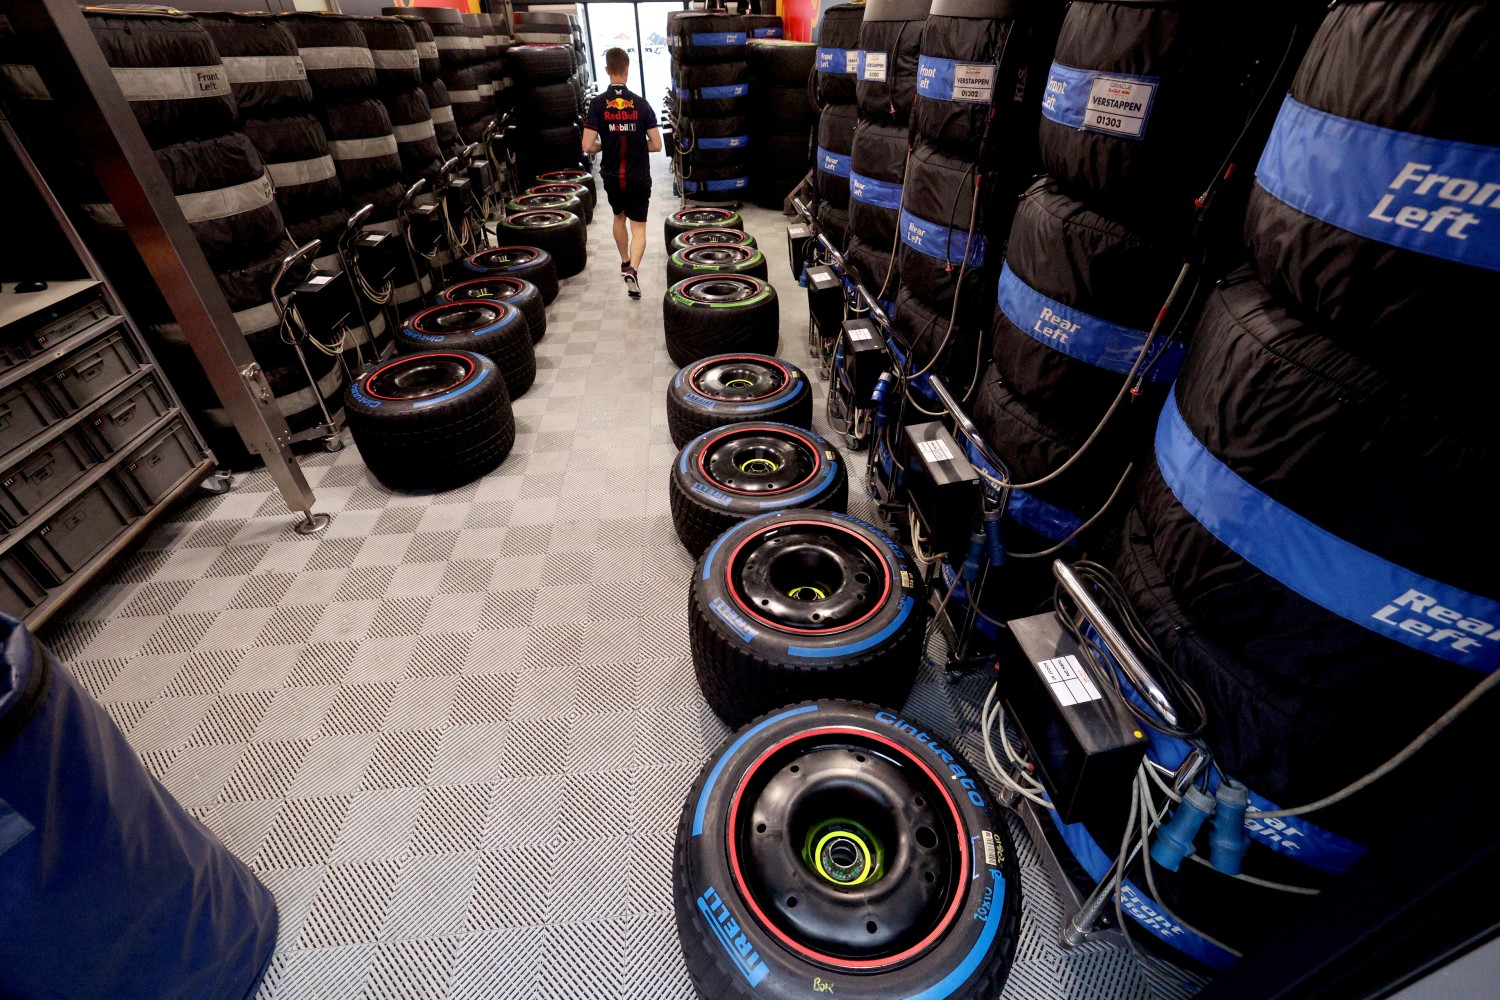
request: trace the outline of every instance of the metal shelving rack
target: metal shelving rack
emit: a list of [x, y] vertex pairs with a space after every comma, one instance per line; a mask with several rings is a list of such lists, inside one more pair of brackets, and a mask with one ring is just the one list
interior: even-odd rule
[[[30, 293], [0, 292], [0, 349], [9, 359], [0, 370], [0, 397], [31, 408], [40, 427], [22, 441], [13, 433], [0, 448], [0, 490], [5, 490], [4, 521], [0, 530], [0, 608], [22, 614], [29, 627], [42, 624], [154, 524], [167, 509], [216, 474], [214, 460], [152, 356], [143, 337], [8, 122], [0, 114], [0, 132], [89, 277], [83, 280], [50, 282], [45, 290]], [[71, 379], [74, 385], [99, 379], [111, 380], [109, 387], [62, 388]], [[42, 501], [36, 506], [10, 499], [12, 489]], [[72, 474], [76, 477], [58, 491], [48, 480]], [[0, 416], [2, 432], [15, 416], [8, 406]], [[44, 324], [39, 317], [57, 314]]]

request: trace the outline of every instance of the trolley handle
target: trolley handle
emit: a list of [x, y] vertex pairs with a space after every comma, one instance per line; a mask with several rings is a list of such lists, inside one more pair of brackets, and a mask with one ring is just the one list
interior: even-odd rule
[[982, 433], [965, 412], [946, 386], [944, 379], [940, 375], [932, 374], [928, 376], [928, 384], [943, 406], [953, 418], [961, 434], [971, 442], [984, 460], [995, 469], [1008, 470], [1007, 464], [993, 449], [985, 439]]
[[280, 303], [280, 297], [278, 291], [278, 286], [292, 266], [302, 259], [310, 258], [317, 253], [322, 244], [320, 239], [313, 239], [283, 258], [270, 284], [270, 292], [273, 302]]
[[399, 211], [400, 216], [404, 217], [409, 214], [415, 199], [426, 189], [428, 182], [426, 178], [418, 178], [406, 191], [400, 204]]
[[871, 319], [875, 321], [887, 341], [893, 339], [895, 333], [876, 297], [856, 278], [846, 259], [817, 224], [807, 206], [799, 199], [793, 198], [792, 203], [799, 215], [813, 230], [815, 238], [828, 255], [835, 268], [851, 281], [856, 295], [863, 303]]

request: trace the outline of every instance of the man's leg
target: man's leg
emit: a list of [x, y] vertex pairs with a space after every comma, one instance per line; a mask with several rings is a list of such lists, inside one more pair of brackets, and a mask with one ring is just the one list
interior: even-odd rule
[[638, 269], [643, 258], [646, 246], [647, 234], [647, 222], [643, 219], [638, 221], [630, 219], [631, 241], [629, 260], [632, 268]]
[[614, 216], [613, 227], [613, 236], [617, 246], [622, 263], [630, 262], [631, 258], [629, 242], [629, 233], [625, 214], [621, 212]]

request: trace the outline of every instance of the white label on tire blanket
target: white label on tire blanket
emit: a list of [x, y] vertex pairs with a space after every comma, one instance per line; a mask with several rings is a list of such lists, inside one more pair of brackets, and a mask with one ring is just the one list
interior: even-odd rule
[[943, 440], [934, 440], [922, 441], [918, 443], [919, 452], [930, 462], [949, 461], [954, 460], [954, 454]]
[[1076, 657], [1070, 654], [1059, 658], [1038, 661], [1037, 665], [1060, 705], [1069, 706], [1101, 699], [1102, 695]]
[[957, 102], [982, 103], [990, 103], [993, 94], [995, 79], [998, 67], [994, 63], [976, 64], [957, 63], [954, 68], [952, 99]]
[[868, 81], [884, 82], [887, 78], [887, 52], [864, 52], [862, 58], [860, 79]]
[[1154, 84], [1105, 76], [1097, 76], [1092, 83], [1085, 113], [1084, 128], [1139, 138], [1144, 131], [1154, 91]]

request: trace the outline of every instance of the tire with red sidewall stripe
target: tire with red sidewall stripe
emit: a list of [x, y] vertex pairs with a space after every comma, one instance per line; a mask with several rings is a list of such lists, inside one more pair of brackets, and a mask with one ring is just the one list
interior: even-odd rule
[[668, 426], [674, 445], [680, 448], [699, 435], [717, 427], [750, 421], [772, 421], [811, 429], [813, 414], [812, 393], [804, 373], [795, 364], [769, 355], [732, 353], [711, 356], [683, 367], [669, 384], [667, 392]]
[[1019, 931], [1020, 886], [1013, 844], [1003, 819], [992, 811], [990, 794], [972, 766], [947, 742], [896, 712], [851, 701], [816, 701], [779, 708], [734, 733], [701, 771], [686, 800], [677, 832], [673, 885], [678, 935], [698, 997], [726, 1000], [807, 997], [815, 991], [847, 1000], [986, 1000], [999, 994], [1014, 958]]
[[693, 575], [689, 616], [694, 669], [706, 700], [726, 723], [736, 726], [769, 709], [800, 699], [857, 695], [884, 704], [902, 704], [911, 689], [921, 658], [927, 609], [921, 576], [899, 545], [874, 526], [842, 514], [809, 508], [764, 513], [725, 532], [706, 550]]
[[672, 241], [681, 234], [700, 228], [726, 228], [744, 231], [744, 223], [738, 212], [732, 209], [702, 206], [695, 206], [669, 214], [664, 221], [664, 237], [670, 253]]

